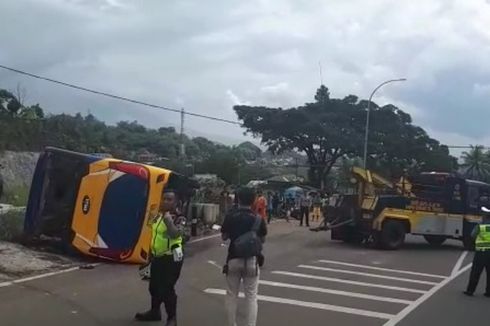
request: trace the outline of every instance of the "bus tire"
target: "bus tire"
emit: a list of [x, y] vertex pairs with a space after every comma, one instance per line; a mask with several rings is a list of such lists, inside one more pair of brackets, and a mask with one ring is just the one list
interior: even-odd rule
[[446, 241], [447, 237], [440, 235], [424, 235], [424, 239], [432, 246], [439, 246], [443, 244]]
[[388, 220], [384, 222], [380, 236], [380, 243], [382, 248], [388, 250], [395, 250], [400, 248], [403, 244], [405, 240], [406, 230], [405, 225], [401, 222], [393, 220]]

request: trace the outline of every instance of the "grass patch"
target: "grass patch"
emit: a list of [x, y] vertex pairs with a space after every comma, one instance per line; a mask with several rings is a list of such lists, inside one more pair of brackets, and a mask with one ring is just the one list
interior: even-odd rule
[[29, 193], [29, 186], [23, 185], [14, 185], [6, 188], [3, 195], [2, 202], [13, 205], [14, 206], [26, 206], [27, 204]]
[[10, 211], [4, 214], [0, 215], [0, 240], [7, 241], [13, 241], [20, 238], [23, 232], [24, 219], [25, 211], [23, 210], [13, 210], [15, 211]]

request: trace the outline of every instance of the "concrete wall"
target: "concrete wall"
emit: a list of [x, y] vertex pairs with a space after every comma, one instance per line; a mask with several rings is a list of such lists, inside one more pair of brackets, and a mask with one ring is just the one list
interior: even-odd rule
[[18, 152], [7, 151], [3, 152], [0, 152], [0, 165], [4, 167], [0, 171], [4, 181], [5, 188], [14, 185], [25, 185], [29, 186], [31, 183], [34, 171], [39, 154], [40, 153], [26, 152]]

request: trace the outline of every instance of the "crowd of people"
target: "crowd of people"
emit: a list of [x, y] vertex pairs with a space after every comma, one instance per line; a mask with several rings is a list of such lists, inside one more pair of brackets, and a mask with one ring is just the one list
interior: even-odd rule
[[288, 222], [292, 218], [300, 219], [300, 226], [306, 225], [308, 227], [310, 223], [310, 217], [312, 222], [319, 222], [325, 214], [326, 209], [329, 204], [329, 197], [324, 193], [320, 193], [315, 191], [299, 193], [299, 194], [273, 192], [271, 191], [266, 194], [260, 189], [257, 193], [257, 197], [252, 207], [255, 212], [269, 223], [275, 218], [285, 218]]

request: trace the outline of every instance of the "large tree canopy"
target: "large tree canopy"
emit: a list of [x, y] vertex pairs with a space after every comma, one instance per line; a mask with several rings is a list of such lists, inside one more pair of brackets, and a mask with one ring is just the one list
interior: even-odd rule
[[[328, 89], [323, 85], [318, 89], [314, 102], [298, 107], [289, 109], [247, 106], [241, 105], [233, 107], [248, 132], [261, 137], [262, 141], [271, 151], [278, 153], [288, 150], [295, 150], [306, 154], [310, 167], [310, 181], [317, 186], [321, 186], [334, 165], [342, 157], [362, 157], [367, 101], [359, 101], [358, 97], [350, 95], [342, 99], [331, 98]], [[404, 169], [411, 171], [426, 170], [436, 170], [449, 171], [455, 168], [456, 160], [450, 156], [448, 148], [428, 136], [423, 129], [412, 124], [410, 115], [392, 105], [380, 107], [371, 102], [371, 122], [368, 152], [368, 167], [382, 170], [384, 174], [394, 176], [402, 174]]]

